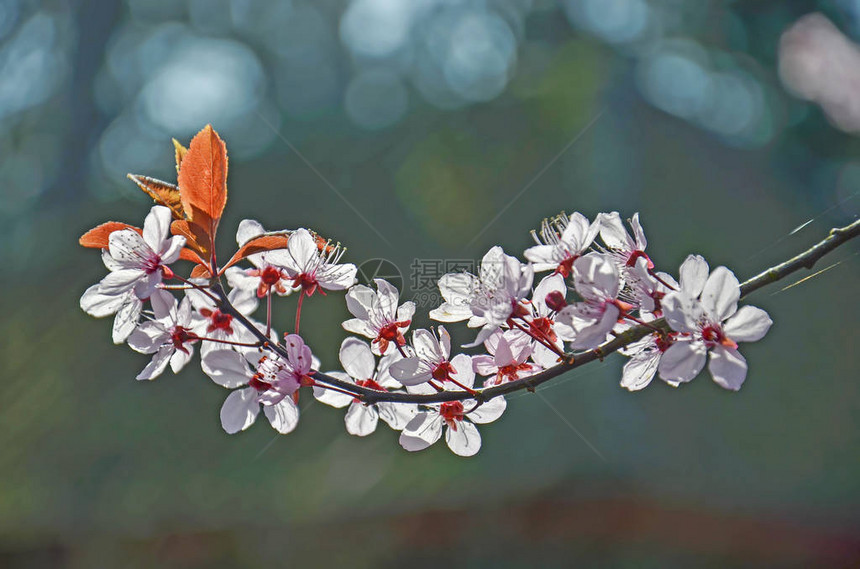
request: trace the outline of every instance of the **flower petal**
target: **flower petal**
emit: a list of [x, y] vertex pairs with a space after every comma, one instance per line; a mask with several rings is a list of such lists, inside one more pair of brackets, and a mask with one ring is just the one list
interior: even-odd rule
[[263, 411], [270, 424], [274, 430], [281, 434], [287, 434], [295, 429], [299, 421], [299, 408], [291, 397], [286, 397], [276, 404], [264, 406]]
[[252, 375], [244, 357], [237, 352], [227, 349], [218, 349], [207, 352], [202, 358], [201, 365], [204, 372], [217, 384], [228, 388], [233, 388], [247, 384]]
[[172, 214], [169, 208], [156, 205], [151, 208], [150, 213], [146, 216], [142, 232], [143, 241], [147, 244], [152, 251], [160, 251], [162, 242], [168, 238], [172, 219]]
[[697, 332], [699, 329], [699, 323], [704, 317], [704, 310], [700, 302], [683, 291], [668, 293], [663, 299], [661, 303], [662, 309], [667, 322], [672, 329], [678, 332], [687, 333]]
[[702, 305], [711, 316], [718, 321], [722, 321], [734, 314], [737, 308], [737, 302], [740, 296], [739, 282], [734, 274], [727, 267], [720, 266], [713, 271], [708, 278], [703, 289], [701, 297]]
[[443, 421], [438, 412], [424, 412], [418, 413], [404, 428], [399, 438], [400, 445], [407, 451], [420, 451], [430, 446], [436, 442], [441, 438], [442, 432]]
[[624, 365], [622, 377], [620, 385], [630, 391], [637, 391], [642, 389], [650, 383], [657, 371], [661, 358], [661, 351], [656, 350], [644, 350], [635, 355]]
[[715, 346], [711, 352], [709, 366], [709, 370], [713, 379], [717, 384], [726, 389], [735, 391], [739, 390], [744, 382], [747, 372], [748, 367], [745, 359], [737, 349], [728, 349], [721, 346]]
[[356, 338], [349, 337], [344, 340], [341, 345], [339, 354], [339, 358], [345, 372], [353, 378], [357, 380], [366, 380], [372, 378], [376, 367], [376, 362], [370, 348], [367, 343]]
[[701, 255], [689, 255], [682, 264], [679, 271], [679, 279], [680, 289], [691, 297], [696, 299], [701, 294], [709, 274], [709, 265]]
[[232, 391], [225, 400], [220, 411], [220, 417], [222, 428], [229, 434], [233, 434], [246, 429], [253, 424], [259, 412], [259, 404], [257, 401], [256, 390], [252, 388], [246, 388]]
[[149, 363], [136, 377], [137, 380], [151, 380], [159, 376], [166, 368], [175, 349], [171, 344], [165, 344], [157, 351]]
[[745, 342], [758, 341], [766, 334], [773, 322], [766, 311], [753, 306], [743, 306], [732, 316], [727, 320], [723, 328], [724, 332], [731, 340]]
[[460, 456], [467, 457], [474, 456], [481, 449], [481, 436], [476, 426], [470, 422], [465, 420], [458, 422], [456, 431], [449, 427], [446, 431], [446, 442], [451, 451]]
[[[467, 416], [472, 422], [479, 424], [485, 424], [490, 423], [500, 418], [506, 409], [506, 401], [503, 395], [492, 399], [484, 403], [468, 413]], [[463, 402], [467, 409], [474, 406], [474, 401]]]
[[344, 419], [347, 432], [353, 435], [360, 436], [367, 436], [375, 431], [378, 421], [378, 414], [376, 410], [373, 406], [368, 406], [358, 402], [353, 402], [346, 414]]
[[703, 342], [696, 341], [683, 341], [675, 343], [664, 352], [657, 369], [662, 379], [683, 382], [689, 382], [700, 373], [706, 363], [706, 348]]

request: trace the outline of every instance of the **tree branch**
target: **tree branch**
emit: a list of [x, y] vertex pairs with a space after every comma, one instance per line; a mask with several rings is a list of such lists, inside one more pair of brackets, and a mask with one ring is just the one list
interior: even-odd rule
[[[369, 404], [384, 402], [419, 404], [430, 404], [471, 399], [482, 402], [525, 389], [532, 391], [538, 386], [566, 372], [604, 357], [654, 332], [654, 328], [666, 331], [670, 330], [662, 317], [646, 326], [640, 325], [628, 330], [597, 348], [580, 353], [569, 354], [566, 361], [535, 375], [471, 393], [464, 391], [447, 391], [426, 395], [377, 391], [342, 381], [320, 372], [315, 372], [311, 375], [316, 381], [353, 393], [362, 401]], [[789, 260], [768, 269], [741, 284], [741, 299], [767, 285], [780, 280], [802, 268], [811, 269], [819, 259], [839, 246], [860, 234], [860, 219], [847, 226], [833, 229], [825, 239]], [[243, 315], [230, 304], [220, 282], [215, 281], [210, 287], [219, 300], [219, 309], [230, 314], [248, 328], [265, 346], [286, 358], [286, 350], [279, 344], [274, 344]]]

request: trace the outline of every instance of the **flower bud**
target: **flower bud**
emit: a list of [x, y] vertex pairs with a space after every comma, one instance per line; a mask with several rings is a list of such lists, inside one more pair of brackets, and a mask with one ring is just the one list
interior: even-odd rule
[[553, 291], [548, 293], [545, 299], [546, 305], [552, 310], [557, 312], [564, 308], [567, 304], [563, 294], [559, 291]]

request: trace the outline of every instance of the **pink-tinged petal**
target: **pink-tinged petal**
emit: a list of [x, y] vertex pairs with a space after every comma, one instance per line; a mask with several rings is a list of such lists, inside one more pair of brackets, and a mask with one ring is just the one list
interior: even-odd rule
[[252, 374], [243, 356], [233, 350], [225, 349], [217, 349], [204, 354], [201, 361], [201, 366], [204, 372], [217, 384], [228, 388], [234, 388], [248, 383]]
[[728, 349], [721, 346], [715, 346], [711, 352], [709, 366], [709, 370], [713, 379], [717, 384], [726, 389], [736, 391], [740, 389], [746, 377], [748, 367], [745, 358], [735, 349]]
[[173, 236], [173, 237], [165, 241], [162, 249], [158, 251], [161, 262], [164, 265], [170, 265], [178, 259], [182, 249], [186, 243], [186, 238], [182, 236]]
[[471, 389], [474, 385], [475, 373], [473, 369], [471, 357], [465, 354], [458, 354], [451, 359], [450, 363], [456, 373], [452, 375], [454, 379], [461, 384]]
[[[323, 382], [318, 382], [313, 388], [313, 394], [316, 399], [322, 403], [337, 408], [343, 408], [350, 404], [354, 398], [350, 395], [322, 387]], [[350, 383], [354, 383], [353, 379], [345, 373], [334, 371], [325, 374], [338, 379]]]
[[535, 289], [532, 298], [532, 302], [537, 309], [539, 315], [546, 316], [553, 311], [547, 307], [546, 302], [547, 295], [553, 292], [561, 293], [562, 297], [566, 297], [567, 289], [564, 278], [559, 274], [554, 274], [543, 278]]
[[439, 362], [447, 358], [437, 337], [429, 330], [421, 328], [413, 331], [413, 339], [412, 344], [416, 355], [421, 359], [433, 362]]
[[657, 371], [661, 358], [661, 352], [658, 350], [643, 351], [632, 357], [623, 367], [622, 379], [620, 385], [630, 391], [638, 391], [649, 385]]
[[[553, 351], [541, 344], [536, 344], [531, 350], [530, 357], [536, 364], [535, 369], [520, 376], [523, 377], [536, 373], [541, 370], [536, 368], [547, 368], [555, 366], [559, 363], [559, 356]], [[559, 341], [555, 344], [559, 349], [563, 351], [563, 343]]]
[[557, 314], [554, 329], [560, 339], [566, 341], [572, 341], [577, 336], [577, 326], [574, 325], [576, 321], [576, 310], [575, 305], [568, 305]]
[[375, 431], [379, 417], [376, 409], [372, 406], [367, 406], [358, 402], [353, 402], [346, 414], [344, 419], [347, 432], [356, 436], [367, 436]]
[[732, 316], [727, 320], [723, 328], [724, 332], [731, 340], [745, 342], [758, 341], [765, 335], [773, 323], [767, 312], [759, 308], [751, 306], [743, 306]]
[[241, 247], [253, 238], [261, 235], [265, 233], [265, 229], [258, 221], [250, 219], [245, 219], [240, 222], [236, 234], [236, 241], [238, 246]]
[[170, 340], [170, 334], [160, 322], [150, 321], [144, 321], [127, 337], [127, 342], [132, 349], [140, 353], [147, 354], [155, 353], [164, 343]]
[[100, 285], [96, 284], [89, 287], [80, 298], [80, 308], [89, 315], [98, 318], [105, 317], [116, 313], [124, 303], [125, 297], [121, 295], [108, 295], [104, 294], [99, 291]]
[[113, 271], [105, 276], [99, 284], [99, 293], [106, 295], [121, 295], [134, 288], [134, 287], [139, 280], [146, 277], [146, 273], [140, 269], [130, 268]]
[[392, 285], [383, 279], [373, 279], [377, 286], [379, 307], [383, 315], [389, 318], [393, 318], [396, 314], [399, 298], [399, 291]]
[[245, 430], [253, 424], [259, 412], [259, 405], [257, 398], [255, 389], [250, 388], [232, 391], [225, 400], [220, 411], [220, 417], [222, 428], [229, 434], [233, 434]]
[[289, 362], [293, 367], [295, 372], [301, 375], [308, 373], [312, 366], [312, 354], [310, 349], [299, 335], [295, 334], [290, 334], [285, 337], [284, 343]]
[[502, 367], [514, 363], [514, 357], [507, 339], [503, 336], [499, 341], [497, 345], [496, 352], [494, 356], [494, 363], [496, 367]]
[[291, 235], [288, 242], [287, 251], [287, 261], [284, 266], [293, 277], [296, 274], [304, 272], [306, 268], [310, 267], [319, 254], [318, 248], [313, 238], [306, 229], [301, 228]]
[[594, 222], [599, 223], [599, 234], [604, 243], [608, 248], [622, 250], [632, 250], [634, 244], [624, 227], [618, 212], [612, 212], [608, 214], [602, 212]]
[[679, 271], [679, 279], [680, 289], [692, 298], [696, 298], [700, 296], [707, 280], [709, 273], [709, 265], [701, 255], [689, 255], [682, 264]]
[[706, 311], [717, 321], [722, 321], [734, 314], [737, 308], [737, 302], [740, 296], [739, 282], [734, 274], [727, 267], [720, 266], [713, 271], [708, 278], [703, 289], [701, 297], [702, 304]]
[[158, 271], [145, 275], [135, 283], [133, 290], [136, 296], [141, 299], [146, 299], [152, 296], [157, 289], [157, 287], [162, 281], [162, 273], [159, 271]]
[[376, 367], [376, 361], [367, 343], [355, 338], [346, 338], [341, 345], [339, 353], [339, 358], [344, 370], [348, 374], [353, 378], [357, 380], [366, 380], [372, 378]]
[[488, 376], [495, 375], [498, 371], [498, 367], [495, 363], [495, 357], [488, 355], [471, 355], [473, 371], [482, 376]]
[[145, 219], [142, 234], [143, 241], [154, 251], [161, 249], [162, 242], [168, 238], [172, 219], [172, 214], [169, 208], [162, 206], [153, 206], [150, 212]]
[[620, 313], [618, 307], [614, 305], [606, 305], [603, 315], [599, 321], [589, 326], [577, 330], [577, 334], [571, 344], [571, 348], [576, 349], [590, 349], [595, 348], [604, 342], [607, 336], [616, 324]]
[[409, 422], [417, 415], [418, 411], [417, 405], [404, 404], [400, 403], [381, 402], [376, 405], [378, 414], [381, 419], [389, 425], [393, 430], [402, 431]]
[[481, 436], [476, 426], [468, 421], [459, 421], [456, 430], [449, 427], [446, 431], [446, 442], [451, 451], [458, 456], [467, 457], [474, 456], [481, 449]]
[[604, 300], [616, 298], [619, 290], [620, 278], [616, 267], [606, 255], [591, 253], [576, 260], [573, 265], [573, 273], [575, 289], [586, 300]]
[[630, 224], [632, 229], [636, 247], [640, 251], [645, 249], [647, 246], [647, 240], [639, 220], [639, 213], [637, 212], [631, 217]]
[[441, 416], [436, 412], [427, 412], [425, 411], [418, 414], [405, 426], [400, 436], [399, 441], [400, 445], [407, 451], [419, 451], [429, 447], [440, 439], [442, 434], [443, 420]]
[[343, 322], [342, 327], [349, 332], [371, 338], [375, 338], [377, 334], [375, 330], [370, 327], [367, 320], [363, 320], [358, 318], [354, 318]]
[[110, 254], [114, 261], [127, 268], [139, 268], [142, 264], [144, 260], [154, 253], [138, 233], [130, 229], [124, 229], [110, 233], [108, 240]]
[[524, 257], [529, 261], [533, 263], [535, 271], [539, 271], [553, 270], [557, 267], [559, 260], [557, 260], [556, 247], [552, 245], [537, 245], [529, 248], [524, 251]]
[[[500, 396], [492, 399], [479, 406], [467, 414], [468, 419], [477, 424], [485, 424], [493, 422], [500, 418], [506, 409], [506, 402], [505, 398]], [[475, 402], [471, 400], [464, 402], [464, 406], [467, 411], [475, 406]]]
[[664, 352], [658, 366], [659, 376], [665, 380], [684, 382], [690, 381], [700, 373], [706, 363], [706, 348], [702, 342], [695, 341], [689, 342], [683, 341], [675, 343]]
[[174, 296], [169, 292], [162, 289], [157, 289], [149, 298], [155, 319], [160, 320], [170, 317], [176, 318], [176, 312], [177, 302]]
[[354, 264], [348, 263], [329, 266], [324, 269], [317, 272], [317, 279], [321, 287], [327, 290], [344, 290], [349, 288], [355, 284], [356, 280], [357, 268]]
[[412, 386], [424, 383], [432, 379], [431, 373], [426, 370], [426, 366], [421, 365], [421, 359], [415, 356], [399, 360], [391, 364], [388, 370], [392, 377], [405, 386]]
[[682, 291], [678, 292], [668, 293], [663, 299], [661, 303], [662, 309], [667, 322], [672, 329], [678, 332], [687, 333], [692, 333], [699, 330], [700, 322], [704, 317], [704, 310], [699, 301]]
[[161, 374], [166, 368], [174, 351], [174, 346], [167, 344], [161, 347], [155, 354], [149, 363], [136, 377], [137, 380], [152, 380]]
[[347, 307], [350, 313], [358, 319], [363, 320], [368, 320], [376, 295], [372, 289], [364, 285], [358, 285], [351, 287], [345, 296]]
[[170, 366], [174, 374], [178, 374], [192, 358], [194, 348], [190, 345], [185, 346], [187, 353], [176, 349], [170, 359]]
[[270, 424], [274, 430], [281, 434], [287, 434], [293, 431], [298, 424], [300, 413], [299, 408], [291, 398], [287, 397], [273, 405], [264, 406], [263, 411]]
[[143, 302], [132, 294], [128, 294], [125, 301], [116, 315], [114, 321], [112, 329], [112, 339], [115, 344], [120, 344], [124, 342], [135, 329], [140, 318], [143, 306]]

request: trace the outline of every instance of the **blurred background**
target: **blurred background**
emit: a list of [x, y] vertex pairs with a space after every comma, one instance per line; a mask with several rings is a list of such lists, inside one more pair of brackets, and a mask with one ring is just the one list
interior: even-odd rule
[[[221, 228], [220, 255], [230, 255], [238, 220], [257, 217], [268, 228], [308, 226], [349, 246], [349, 261], [387, 260], [403, 278], [408, 298], [414, 259], [478, 259], [495, 243], [519, 255], [542, 218], [564, 210], [641, 212], [653, 260], [670, 273], [694, 251], [746, 278], [821, 239], [832, 226], [850, 223], [860, 211], [860, 78], [860, 1], [746, 0], [136, 0], [95, 2], [0, 0], [0, 437], [0, 567], [156, 567], [317, 566], [624, 567], [847, 567], [860, 565], [860, 365], [856, 351], [860, 246], [852, 242], [821, 261], [824, 274], [782, 292], [798, 276], [753, 294], [749, 302], [769, 310], [776, 324], [764, 341], [744, 347], [751, 371], [740, 394], [723, 392], [705, 375], [677, 390], [658, 381], [635, 395], [618, 387], [623, 357], [578, 369], [541, 389], [562, 417], [534, 394], [513, 395], [503, 419], [482, 429], [484, 449], [473, 459], [458, 459], [442, 445], [408, 455], [385, 426], [364, 440], [345, 434], [341, 413], [302, 397], [303, 418], [294, 434], [279, 437], [263, 422], [232, 438], [221, 432], [217, 414], [226, 392], [193, 367], [146, 384], [133, 380], [147, 358], [110, 342], [110, 322], [90, 319], [77, 308], [80, 294], [105, 273], [96, 253], [76, 246], [80, 233], [109, 218], [140, 224], [152, 202], [124, 177], [130, 172], [175, 181], [172, 136], [185, 143], [208, 122], [226, 139], [230, 156], [230, 200]], [[327, 370], [335, 367], [345, 306], [335, 294], [307, 302], [302, 331]], [[293, 298], [279, 307], [280, 330], [291, 319]], [[428, 324], [423, 305], [415, 324]]]

